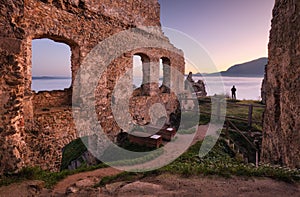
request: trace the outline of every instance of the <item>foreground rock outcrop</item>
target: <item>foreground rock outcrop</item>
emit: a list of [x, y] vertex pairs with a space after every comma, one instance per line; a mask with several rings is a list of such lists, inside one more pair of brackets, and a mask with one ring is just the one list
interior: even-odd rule
[[[233, 177], [229, 179], [215, 176], [205, 177], [198, 177], [194, 176], [186, 178], [178, 175], [164, 174], [157, 176], [148, 177], [130, 181], [117, 182], [108, 184], [102, 187], [92, 187], [101, 180], [101, 176], [96, 174], [94, 175], [90, 173], [88, 177], [75, 177], [75, 179], [70, 179], [71, 177], [63, 180], [51, 190], [43, 188], [43, 182], [37, 181], [29, 181], [21, 183], [13, 184], [9, 186], [0, 187], [0, 196], [16, 196], [25, 197], [30, 196], [49, 197], [47, 196], [60, 197], [68, 196], [77, 197], [88, 196], [92, 197], [131, 196], [161, 196], [166, 197], [173, 196], [177, 197], [186, 196], [242, 196], [274, 197], [289, 196], [298, 196], [300, 189], [299, 183], [294, 184], [290, 184], [266, 178], [249, 178]], [[69, 184], [60, 184], [66, 182], [67, 179]]]
[[270, 33], [269, 52], [269, 61], [266, 70], [266, 75], [264, 83], [266, 98], [266, 110], [264, 116], [264, 130], [262, 156], [262, 160], [265, 162], [293, 167], [300, 168], [300, 1], [292, 0], [276, 0], [275, 6], [273, 12], [272, 29]]

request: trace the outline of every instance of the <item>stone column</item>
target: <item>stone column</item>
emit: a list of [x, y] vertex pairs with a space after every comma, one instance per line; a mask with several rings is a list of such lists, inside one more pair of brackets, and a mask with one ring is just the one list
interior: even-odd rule
[[150, 96], [153, 96], [159, 94], [159, 63], [160, 65], [159, 60], [158, 58], [151, 58], [150, 67]]
[[141, 57], [142, 61], [142, 72], [143, 74], [142, 78], [143, 76], [142, 84], [141, 89], [142, 87], [142, 95], [149, 95], [150, 93], [150, 74], [151, 76], [150, 69], [150, 59], [143, 57]]
[[168, 93], [170, 92], [171, 80], [171, 67], [170, 69], [171, 64], [169, 59], [163, 59], [162, 64], [163, 62], [163, 81], [162, 85], [165, 89], [164, 93]]
[[159, 59], [151, 57], [151, 61], [145, 57], [142, 56], [143, 77], [142, 88], [143, 95], [151, 96], [153, 95], [157, 95], [159, 91], [159, 86], [158, 88], [159, 80]]
[[143, 79], [142, 84], [146, 84], [150, 83], [150, 77], [151, 73], [150, 68], [150, 59], [146, 59], [145, 57], [141, 57], [142, 61], [142, 67], [143, 75]]

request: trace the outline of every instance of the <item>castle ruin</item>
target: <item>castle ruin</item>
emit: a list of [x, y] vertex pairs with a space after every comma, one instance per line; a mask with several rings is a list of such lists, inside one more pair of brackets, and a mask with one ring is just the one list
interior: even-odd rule
[[[159, 27], [158, 36], [168, 42], [160, 28], [160, 7], [157, 0], [24, 0], [17, 1], [7, 0], [0, 0], [0, 88], [0, 174], [8, 172], [15, 172], [26, 166], [39, 166], [45, 169], [55, 171], [59, 170], [62, 154], [62, 148], [73, 140], [78, 138], [72, 115], [72, 87], [59, 91], [47, 91], [36, 93], [31, 90], [32, 77], [31, 72], [32, 40], [36, 39], [47, 38], [57, 42], [66, 43], [71, 49], [72, 85], [83, 61], [87, 55], [98, 43], [115, 34], [131, 28], [150, 27]], [[184, 74], [184, 60], [182, 52], [174, 47], [172, 51], [155, 48], [142, 48], [127, 52], [113, 61], [102, 76], [95, 92], [97, 99], [97, 112], [100, 124], [112, 140], [120, 130], [113, 116], [110, 106], [113, 90], [117, 80], [129, 69], [133, 67], [133, 55], [139, 55], [143, 62], [143, 70], [144, 78], [148, 77], [150, 72], [147, 65], [150, 61], [152, 65], [158, 65], [153, 68], [159, 70], [159, 61], [162, 60], [163, 64], [175, 69]], [[170, 85], [171, 74], [166, 66], [164, 70], [164, 83], [161, 88], [156, 82], [150, 84], [150, 88], [145, 85], [140, 88], [136, 96], [132, 98], [131, 104], [134, 108], [132, 114], [138, 114], [147, 120], [149, 107], [156, 102], [161, 100], [169, 113], [175, 112], [178, 103], [173, 98], [172, 94], [163, 87]], [[176, 78], [177, 84], [183, 84], [183, 78]], [[88, 83], [86, 80], [80, 83]]]

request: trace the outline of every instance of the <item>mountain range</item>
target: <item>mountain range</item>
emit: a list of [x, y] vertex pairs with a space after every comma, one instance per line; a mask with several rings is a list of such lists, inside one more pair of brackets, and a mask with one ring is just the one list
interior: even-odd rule
[[70, 77], [58, 76], [34, 76], [33, 75], [32, 80], [51, 80], [66, 79], [72, 79]]
[[[262, 77], [264, 76], [265, 66], [266, 66], [268, 62], [268, 58], [265, 57], [250, 61], [245, 63], [239, 64], [232, 66], [225, 71], [218, 72], [218, 73], [202, 74], [202, 76], [216, 76], [220, 74], [223, 76], [236, 77]], [[199, 72], [198, 74], [195, 75], [199, 75]]]

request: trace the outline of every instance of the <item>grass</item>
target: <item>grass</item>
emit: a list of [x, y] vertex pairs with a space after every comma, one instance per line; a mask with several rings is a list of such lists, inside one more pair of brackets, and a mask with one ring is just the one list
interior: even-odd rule
[[51, 172], [43, 170], [37, 167], [29, 167], [23, 168], [20, 172], [13, 174], [3, 174], [5, 175], [0, 176], [0, 187], [3, 186], [27, 180], [40, 180], [45, 182], [45, 187], [47, 188], [51, 188], [58, 182], [68, 176], [82, 172], [91, 171], [97, 169], [108, 167], [108, 166], [104, 164], [100, 164], [96, 166], [89, 166], [91, 167], [84, 166], [81, 168], [74, 170], [64, 170], [60, 172]]
[[[13, 174], [5, 174], [0, 177], [0, 186], [3, 186], [22, 181], [27, 180], [41, 180], [45, 182], [45, 188], [51, 188], [58, 182], [68, 176], [82, 172], [91, 171], [97, 169], [108, 167], [105, 163], [101, 163], [95, 166], [88, 166], [83, 164], [81, 167], [75, 170], [70, 170], [64, 169], [59, 172], [51, 172], [43, 170], [37, 167], [29, 167], [23, 168], [20, 172]], [[71, 161], [78, 158], [83, 152], [88, 151], [81, 139], [78, 139], [73, 141], [64, 148], [62, 163], [62, 167], [66, 168]], [[163, 149], [159, 149], [152, 152], [146, 153], [141, 156], [136, 158], [126, 159], [128, 156], [124, 154], [122, 155], [119, 154], [118, 160], [114, 160], [110, 161], [110, 165], [133, 165], [137, 164], [144, 163], [155, 158], [159, 156], [163, 153]], [[131, 151], [140, 152], [144, 152], [151, 151], [154, 149], [143, 146], [140, 146], [135, 144], [131, 144], [127, 141], [123, 146], [123, 148]], [[84, 141], [88, 138], [83, 138]], [[118, 154], [117, 152], [114, 153]], [[105, 158], [105, 152], [104, 155]]]
[[198, 156], [199, 152], [202, 142], [198, 142], [198, 143], [189, 148], [189, 150], [182, 155], [172, 163], [160, 169], [150, 172], [139, 172], [141, 173], [124, 172], [118, 175], [106, 177], [98, 184], [95, 186], [103, 186], [110, 183], [122, 181], [135, 181], [145, 177], [150, 176], [157, 175], [165, 173], [178, 174], [187, 177], [191, 176], [216, 175], [224, 177], [238, 176], [249, 177], [268, 177], [274, 179], [291, 183], [300, 181], [300, 170], [293, 170], [285, 168], [263, 165], [257, 168], [250, 164], [245, 164], [238, 160], [235, 156], [234, 152], [227, 145], [223, 140], [219, 140], [212, 150], [208, 153], [205, 157], [201, 158]]
[[[253, 108], [253, 121], [260, 121], [262, 120], [262, 116], [264, 109], [264, 105], [263, 105], [257, 101], [249, 100], [237, 100], [233, 101], [227, 98], [226, 103], [226, 115], [228, 116], [240, 118], [248, 119], [248, 106], [240, 106], [237, 104], [248, 105], [255, 105]], [[199, 105], [200, 113], [201, 115], [201, 112], [209, 113], [210, 115], [211, 111], [212, 105], [210, 97], [205, 97], [207, 98], [201, 98], [201, 100], [199, 100]]]
[[[238, 159], [235, 154], [221, 138], [214, 147], [205, 157], [201, 158], [198, 155], [202, 142], [199, 142], [191, 147], [182, 155], [172, 163], [160, 169], [154, 171], [137, 173], [128, 172], [124, 172], [115, 176], [105, 177], [95, 186], [102, 186], [106, 184], [118, 181], [133, 181], [144, 177], [166, 173], [178, 174], [184, 176], [217, 175], [227, 177], [236, 176], [259, 177], [267, 177], [288, 182], [296, 182], [300, 181], [300, 170], [293, 170], [285, 168], [263, 165], [256, 168], [251, 164], [245, 164]], [[79, 169], [71, 171], [67, 170], [63, 170], [60, 172], [54, 172], [44, 171], [39, 168], [25, 168], [18, 173], [14, 174], [7, 174], [0, 177], [0, 186], [7, 185], [15, 182], [19, 182], [25, 180], [40, 180], [44, 181], [47, 188], [50, 188], [59, 181], [68, 176], [74, 174], [81, 172], [89, 171], [101, 168], [108, 167], [104, 163], [97, 166], [90, 167], [84, 166]], [[80, 139], [74, 141], [65, 147], [62, 164], [65, 169], [69, 163], [87, 150]], [[210, 113], [211, 108], [210, 97], [199, 101], [200, 117], [199, 124], [207, 124], [210, 120], [210, 116], [200, 112]], [[248, 114], [248, 108], [243, 106], [235, 106], [230, 103], [227, 106], [227, 115], [234, 117], [242, 117], [246, 118]], [[158, 152], [153, 155], [147, 154], [142, 157], [132, 159], [131, 161], [126, 160], [125, 154], [123, 160], [115, 161], [111, 161], [115, 164], [122, 164], [122, 162], [136, 164], [150, 160], [162, 154]], [[182, 114], [187, 123], [181, 132], [184, 134], [189, 134], [193, 132], [193, 129], [190, 129], [197, 121], [192, 113], [186, 112]], [[143, 152], [153, 150], [148, 148], [125, 143], [123, 148], [133, 151], [139, 151]], [[253, 120], [257, 121], [261, 121], [262, 115], [264, 108], [253, 108]], [[232, 121], [238, 128], [242, 130], [248, 129], [248, 124], [240, 121]], [[238, 141], [247, 148], [240, 136], [230, 132], [230, 137]], [[256, 101], [234, 101], [233, 103], [261, 105]], [[260, 129], [261, 125], [254, 125], [254, 128]]]
[[[226, 117], [233, 117], [226, 120], [230, 120], [239, 130], [243, 132], [247, 132], [251, 130], [252, 132], [257, 131], [262, 132], [262, 118], [264, 110], [264, 105], [257, 101], [249, 100], [236, 100], [226, 99]], [[230, 129], [228, 132], [230, 139], [235, 143], [233, 144], [238, 145], [239, 150], [240, 150], [246, 155], [247, 155], [249, 160], [253, 163], [254, 156], [256, 151], [242, 135]], [[208, 97], [204, 98], [200, 98], [199, 103], [200, 115], [206, 115], [208, 120], [210, 116], [211, 110], [216, 111], [218, 110], [212, 109], [212, 105], [211, 101], [213, 98]], [[246, 105], [253, 105], [252, 120], [258, 123], [252, 123], [251, 128], [248, 124], [248, 116], [249, 106]], [[249, 140], [253, 142], [254, 138], [250, 136], [248, 132], [246, 135]], [[245, 119], [243, 120], [232, 119], [232, 118]], [[224, 129], [221, 133], [226, 133]]]
[[[81, 138], [80, 138], [73, 141], [64, 147], [63, 153], [62, 155], [61, 170], [69, 169], [68, 168], [68, 166], [71, 162], [72, 161], [80, 157], [83, 153], [87, 151], [87, 149], [84, 143], [83, 143]], [[87, 140], [86, 136], [85, 138], [84, 136], [83, 140]]]
[[[203, 158], [198, 157], [199, 152], [202, 142], [199, 142], [192, 146], [182, 155], [172, 163], [160, 169], [154, 171], [148, 172], [132, 173], [134, 172], [126, 172], [113, 176], [103, 178], [97, 186], [101, 186], [110, 183], [120, 181], [134, 181], [149, 176], [157, 175], [165, 173], [178, 174], [187, 177], [192, 176], [215, 175], [226, 177], [236, 176], [257, 177], [269, 177], [278, 180], [289, 182], [300, 182], [300, 170], [293, 170], [285, 168], [265, 165], [260, 166], [257, 168], [250, 164], [245, 164], [237, 159], [234, 153], [221, 138], [219, 140], [212, 150]], [[51, 172], [42, 170], [39, 168], [25, 168], [16, 174], [4, 175], [0, 178], [0, 186], [9, 185], [9, 184], [26, 180], [40, 180], [44, 181], [47, 188], [51, 188], [59, 181], [70, 175], [78, 173], [108, 167], [101, 163], [100, 165], [91, 167], [85, 167], [72, 171], [64, 170], [60, 172]]]
[[199, 114], [194, 112], [183, 112], [181, 116], [181, 125], [180, 125], [183, 130], [188, 130], [196, 126], [197, 125], [205, 125], [209, 123], [210, 121], [210, 115], [205, 114], [201, 114], [201, 112], [200, 111], [200, 116], [199, 118]]
[[[123, 151], [113, 146], [108, 147], [101, 158], [101, 160], [107, 162], [112, 165], [131, 165], [143, 163], [159, 156], [163, 153], [163, 150], [161, 149], [154, 151], [157, 148], [151, 148], [131, 143], [127, 140], [122, 144], [121, 148], [129, 151], [138, 152], [146, 152], [141, 156], [137, 154], [135, 158], [131, 153]], [[68, 169], [68, 165], [74, 160], [80, 158], [81, 155], [88, 150], [82, 140], [87, 140], [87, 137], [83, 137], [82, 139], [76, 139], [66, 146], [65, 146], [62, 157], [61, 170], [65, 170]], [[82, 165], [86, 165], [84, 161], [81, 161]]]

